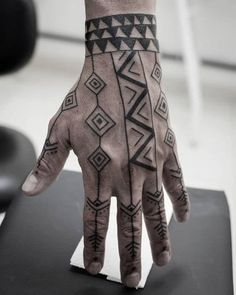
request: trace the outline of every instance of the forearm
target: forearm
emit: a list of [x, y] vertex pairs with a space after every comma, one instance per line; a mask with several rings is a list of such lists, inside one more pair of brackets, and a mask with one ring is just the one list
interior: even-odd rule
[[156, 0], [85, 0], [86, 18], [86, 19], [90, 19], [100, 17], [117, 14], [136, 13], [151, 14], [155, 14], [156, 4]]

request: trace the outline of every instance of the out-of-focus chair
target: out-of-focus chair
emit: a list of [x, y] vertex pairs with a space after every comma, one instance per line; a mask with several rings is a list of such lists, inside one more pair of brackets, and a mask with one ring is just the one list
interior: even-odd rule
[[[36, 40], [36, 16], [34, 4], [31, 0], [0, 0], [0, 74], [7, 74], [19, 69], [29, 61], [34, 51]], [[34, 147], [28, 138], [21, 133], [12, 129], [0, 126], [0, 213], [6, 210], [12, 199], [18, 192], [20, 188], [20, 185], [29, 172], [35, 162], [36, 158]], [[0, 92], [0, 99], [7, 99], [6, 97], [2, 97]]]
[[0, 74], [4, 74], [18, 69], [23, 66], [26, 62], [30, 60], [35, 48], [37, 31], [36, 16], [35, 8], [32, 0], [1, 0], [0, 3], [0, 70]]

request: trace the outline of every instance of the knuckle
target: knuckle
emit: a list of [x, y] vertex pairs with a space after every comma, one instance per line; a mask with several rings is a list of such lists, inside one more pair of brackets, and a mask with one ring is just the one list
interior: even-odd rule
[[137, 222], [133, 222], [132, 224], [130, 223], [125, 223], [121, 225], [121, 230], [123, 234], [126, 238], [132, 238], [134, 236], [141, 236], [142, 230], [142, 228], [141, 223]]
[[93, 215], [91, 216], [86, 216], [85, 214], [84, 222], [84, 226], [87, 232], [89, 232], [94, 231], [94, 227], [95, 228], [101, 232], [107, 231], [106, 230], [108, 225], [108, 221], [106, 217], [102, 216], [97, 216], [96, 219]]

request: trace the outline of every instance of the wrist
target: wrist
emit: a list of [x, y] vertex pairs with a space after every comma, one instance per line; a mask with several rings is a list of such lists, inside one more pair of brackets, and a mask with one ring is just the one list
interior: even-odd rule
[[85, 4], [86, 20], [97, 18], [99, 18], [110, 15], [119, 14], [137, 13], [146, 14], [154, 14], [155, 16], [156, 10], [156, 0], [85, 0]]
[[[142, 50], [159, 52], [159, 45], [156, 36], [156, 22], [155, 9], [150, 5], [156, 2], [152, 0], [146, 1], [144, 6], [144, 0], [126, 0], [122, 1], [106, 0], [85, 0], [90, 10], [89, 16], [91, 16], [91, 9], [93, 8], [97, 15], [103, 15], [103, 16], [86, 19], [85, 26], [86, 34], [85, 32], [86, 56], [108, 52], [111, 52], [121, 50]], [[135, 1], [138, 3], [142, 3], [143, 9], [138, 12], [131, 12]], [[114, 4], [116, 9], [111, 9], [109, 6], [105, 8], [100, 3]], [[122, 7], [124, 10], [125, 3], [129, 8], [129, 12], [117, 13], [120, 12]], [[144, 12], [146, 8], [150, 9], [151, 13]], [[91, 3], [96, 3], [95, 7], [91, 7]], [[100, 7], [97, 12], [96, 8]], [[107, 12], [111, 10], [113, 12]], [[149, 6], [145, 4], [149, 4]], [[137, 10], [137, 8], [133, 10]]]

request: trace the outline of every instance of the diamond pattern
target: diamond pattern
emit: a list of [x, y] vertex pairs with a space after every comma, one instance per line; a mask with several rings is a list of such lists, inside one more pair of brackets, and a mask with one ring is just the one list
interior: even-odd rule
[[78, 105], [77, 102], [75, 92], [72, 92], [68, 94], [64, 100], [62, 104], [62, 111], [65, 111], [73, 108], [77, 106]]
[[98, 147], [89, 157], [88, 159], [90, 162], [94, 167], [97, 171], [101, 171], [108, 163], [111, 159], [110, 158], [101, 147]]
[[96, 73], [92, 73], [92, 74], [85, 83], [85, 84], [87, 87], [89, 89], [94, 93], [97, 95], [99, 94], [106, 85], [106, 84]]
[[167, 130], [164, 142], [168, 145], [173, 148], [175, 141], [175, 139], [174, 134], [172, 130], [168, 128], [168, 130]]
[[161, 92], [160, 95], [158, 102], [154, 110], [155, 112], [156, 113], [162, 117], [163, 119], [167, 120], [168, 116], [168, 106], [165, 96], [163, 92]]
[[162, 74], [160, 65], [157, 63], [155, 63], [152, 73], [152, 77], [160, 84]]
[[108, 131], [115, 125], [115, 123], [101, 107], [97, 106], [87, 119], [86, 122], [90, 127], [98, 136], [102, 136]]

